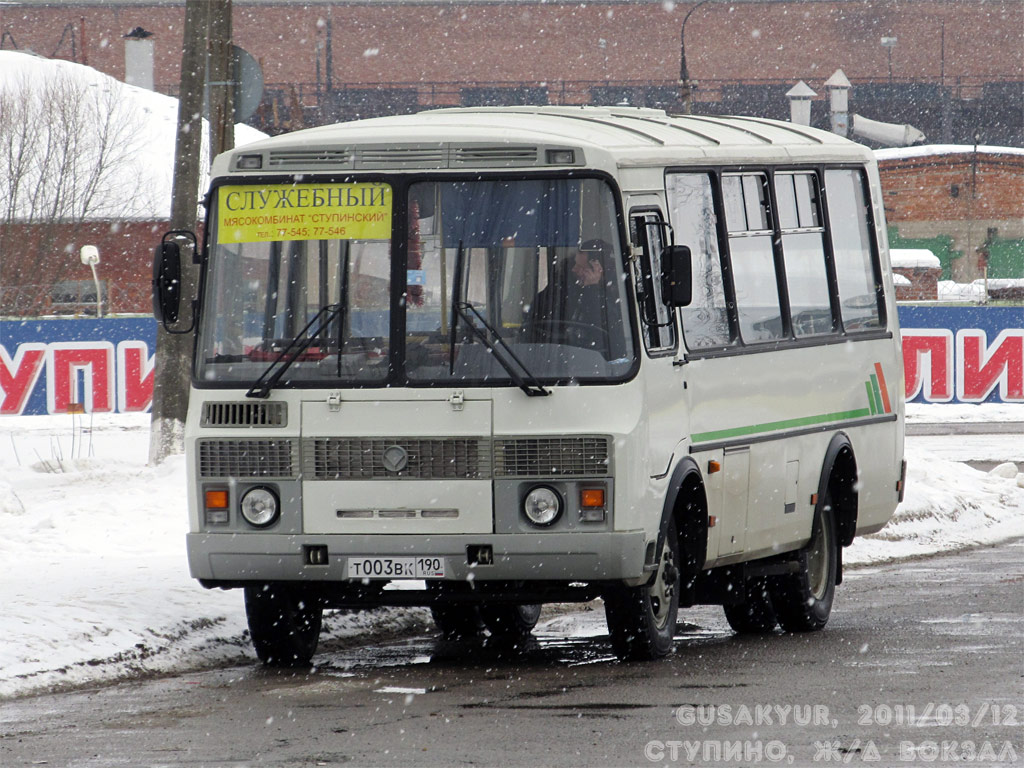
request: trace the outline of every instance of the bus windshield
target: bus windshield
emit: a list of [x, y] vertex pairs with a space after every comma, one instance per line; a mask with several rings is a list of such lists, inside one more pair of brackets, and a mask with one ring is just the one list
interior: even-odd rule
[[[404, 206], [393, 206], [394, 187], [383, 183], [310, 184], [223, 186], [217, 190], [196, 367], [198, 382], [252, 384], [298, 336], [316, 333], [290, 363], [279, 385], [329, 386], [438, 383], [512, 387], [524, 379], [542, 382], [619, 380], [633, 369], [634, 353], [612, 189], [600, 179], [563, 179], [424, 181], [406, 186]], [[324, 307], [331, 307], [331, 323], [309, 323]], [[396, 273], [406, 277], [401, 290], [392, 290]], [[391, 220], [397, 209], [405, 211], [405, 222]], [[404, 269], [395, 270], [396, 258], [404, 259]]]

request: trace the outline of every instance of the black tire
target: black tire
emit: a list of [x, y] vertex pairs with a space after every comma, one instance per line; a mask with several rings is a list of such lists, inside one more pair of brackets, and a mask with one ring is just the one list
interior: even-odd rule
[[434, 622], [445, 640], [461, 640], [475, 637], [481, 632], [481, 619], [478, 607], [471, 605], [465, 605], [455, 604], [431, 607], [431, 612]]
[[[435, 624], [445, 640], [460, 640], [476, 637], [482, 629], [481, 615], [477, 606], [469, 603], [454, 602], [431, 605], [431, 613]], [[427, 592], [437, 595], [448, 593], [466, 591], [469, 586], [464, 584], [444, 584], [440, 582], [427, 580]]]
[[807, 632], [822, 630], [828, 622], [833, 604], [837, 574], [839, 554], [834, 513], [832, 505], [832, 494], [827, 492], [815, 513], [810, 541], [798, 554], [798, 569], [796, 573], [773, 577], [771, 581], [771, 600], [780, 624], [786, 632]]
[[317, 647], [322, 624], [322, 607], [318, 604], [303, 598], [301, 594], [293, 588], [278, 584], [269, 584], [244, 588], [245, 606], [251, 638], [258, 657], [266, 665], [276, 667], [307, 667]]
[[777, 627], [778, 621], [770, 596], [768, 579], [763, 578], [747, 580], [745, 587], [746, 595], [743, 602], [723, 606], [726, 618], [730, 626], [736, 633], [748, 635], [769, 634]]
[[538, 604], [517, 605], [509, 604], [495, 604], [481, 606], [480, 615], [485, 625], [494, 637], [513, 638], [521, 638], [530, 634], [538, 622], [542, 606]]
[[649, 660], [666, 656], [673, 648], [680, 593], [679, 544], [675, 523], [673, 519], [669, 524], [655, 579], [651, 584], [634, 588], [621, 587], [607, 593], [604, 597], [607, 624], [614, 652], [620, 659]]

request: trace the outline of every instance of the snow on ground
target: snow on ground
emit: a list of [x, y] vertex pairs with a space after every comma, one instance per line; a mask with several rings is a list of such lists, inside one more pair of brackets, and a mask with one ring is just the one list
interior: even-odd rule
[[[147, 467], [148, 415], [3, 417], [0, 423], [0, 560], [4, 565], [0, 586], [0, 699], [51, 688], [116, 680], [144, 673], [192, 670], [232, 662], [253, 663], [240, 592], [206, 591], [189, 577], [184, 552], [187, 512], [183, 456], [173, 457], [157, 467]], [[1000, 435], [966, 435], [955, 438], [957, 449], [946, 454], [928, 447], [932, 437], [907, 437], [908, 492], [893, 521], [881, 533], [856, 541], [845, 560], [852, 565], [865, 565], [1000, 541], [1024, 535], [1024, 476], [1017, 476], [1017, 466], [989, 474], [972, 469], [954, 459], [1012, 460], [1024, 465], [1020, 438], [1004, 441]], [[328, 615], [323, 642], [368, 643], [376, 634], [425, 627], [429, 617], [425, 609], [389, 609], [370, 612]], [[909, 405], [910, 423], [945, 421], [1024, 421], [1024, 406]]]

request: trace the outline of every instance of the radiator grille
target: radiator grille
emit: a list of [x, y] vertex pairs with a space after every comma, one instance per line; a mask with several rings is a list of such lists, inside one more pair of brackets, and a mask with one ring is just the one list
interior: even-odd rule
[[297, 443], [293, 440], [202, 440], [198, 444], [200, 477], [207, 478], [236, 477], [290, 478], [295, 476]]
[[[389, 479], [400, 478], [423, 479], [489, 479], [491, 475], [491, 453], [489, 440], [476, 438], [310, 438], [303, 441], [303, 475], [310, 479]], [[397, 445], [406, 451], [408, 462], [405, 468], [397, 472], [389, 471], [384, 464], [385, 449]]]
[[255, 427], [259, 426], [272, 427], [282, 427], [287, 425], [287, 404], [283, 402], [204, 402], [201, 423], [201, 427]]
[[497, 439], [494, 447], [495, 477], [581, 477], [606, 476], [610, 474], [610, 441], [608, 437], [594, 436], [581, 437]]

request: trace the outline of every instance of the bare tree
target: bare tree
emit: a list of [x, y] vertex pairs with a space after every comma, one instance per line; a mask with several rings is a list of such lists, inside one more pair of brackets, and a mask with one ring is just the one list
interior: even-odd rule
[[[64, 279], [75, 262], [54, 253], [64, 247], [58, 240], [58, 226], [100, 218], [130, 218], [148, 213], [154, 206], [153, 192], [144, 188], [134, 168], [140, 142], [141, 118], [129, 100], [122, 99], [119, 84], [111, 80], [109, 87], [99, 87], [58, 70], [41, 84], [25, 76], [0, 89], [0, 260], [5, 261], [4, 275], [12, 284], [39, 283], [42, 274], [51, 285]], [[35, 306], [5, 307], [6, 311], [32, 312], [41, 309], [45, 296], [37, 296]]]

